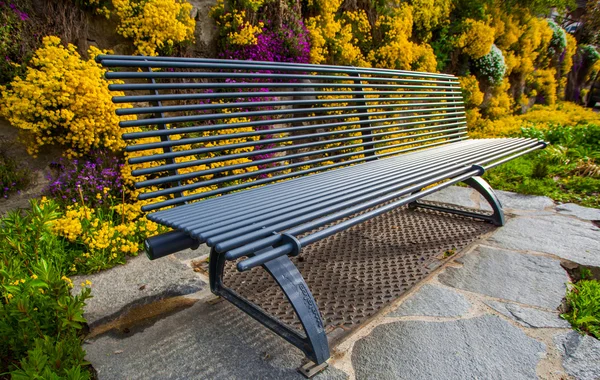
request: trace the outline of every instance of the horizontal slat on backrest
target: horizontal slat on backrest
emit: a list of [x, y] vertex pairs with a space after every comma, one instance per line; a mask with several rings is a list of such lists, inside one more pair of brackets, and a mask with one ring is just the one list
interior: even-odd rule
[[106, 56], [96, 58], [105, 66], [119, 69], [106, 74], [107, 79], [127, 81], [109, 85], [111, 90], [126, 92], [113, 97], [114, 103], [125, 104], [116, 114], [128, 117], [122, 123], [130, 162], [139, 167], [131, 174], [141, 176], [136, 186], [143, 189], [140, 199], [155, 199], [155, 203], [143, 208], [151, 210], [339, 167], [466, 139], [466, 120], [459, 84], [456, 77], [450, 75], [370, 68], [301, 64], [191, 58]]

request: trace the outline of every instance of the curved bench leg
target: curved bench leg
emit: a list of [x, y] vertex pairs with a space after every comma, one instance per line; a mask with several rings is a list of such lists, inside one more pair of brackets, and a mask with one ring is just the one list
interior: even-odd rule
[[328, 343], [325, 331], [318, 307], [304, 279], [296, 267], [286, 255], [265, 263], [263, 267], [276, 281], [284, 293], [297, 315], [305, 332], [305, 337], [296, 331], [265, 312], [255, 304], [223, 285], [223, 274], [225, 262], [224, 254], [219, 254], [212, 248], [209, 261], [209, 274], [211, 291], [215, 294], [223, 297], [267, 327], [290, 343], [302, 350], [309, 359], [318, 365], [323, 364], [330, 356]]
[[423, 208], [465, 216], [488, 221], [497, 226], [503, 226], [505, 223], [505, 219], [501, 203], [491, 187], [483, 178], [476, 176], [462, 182], [481, 194], [491, 206], [493, 212], [492, 215], [487, 215], [450, 208], [427, 204], [416, 201], [409, 204], [410, 209], [419, 208]]

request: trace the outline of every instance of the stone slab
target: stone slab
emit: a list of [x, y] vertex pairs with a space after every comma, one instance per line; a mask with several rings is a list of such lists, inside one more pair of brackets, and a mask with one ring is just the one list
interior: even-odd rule
[[401, 316], [420, 316], [443, 317], [458, 317], [467, 313], [471, 305], [467, 299], [463, 295], [444, 287], [429, 284], [425, 284], [413, 295], [399, 306], [395, 311], [387, 315], [392, 317]]
[[544, 196], [528, 195], [505, 191], [499, 190], [494, 190], [502, 204], [503, 208], [513, 210], [536, 211], [542, 211], [555, 205], [555, 203], [551, 198]]
[[552, 312], [521, 306], [516, 304], [493, 301], [488, 301], [484, 303], [498, 312], [514, 320], [523, 326], [535, 328], [570, 328], [570, 323], [560, 317], [558, 312]]
[[560, 214], [562, 214], [574, 216], [580, 219], [594, 221], [600, 220], [600, 209], [584, 207], [576, 204], [570, 203], [558, 205], [557, 204], [556, 209]]
[[582, 335], [574, 331], [556, 336], [554, 340], [563, 358], [563, 366], [568, 374], [579, 380], [595, 380], [600, 379], [600, 341], [588, 335]]
[[394, 322], [378, 326], [366, 337], [356, 343], [352, 355], [352, 361], [357, 379], [426, 379], [430, 380], [445, 379], [536, 379], [536, 365], [545, 351], [545, 345], [526, 335], [518, 328], [494, 315], [474, 318], [443, 322], [407, 321]]
[[92, 297], [87, 303], [84, 316], [92, 328], [116, 317], [136, 306], [150, 303], [164, 298], [189, 294], [202, 290], [206, 285], [195, 273], [191, 268], [183, 264], [173, 257], [167, 257], [151, 261], [144, 255], [140, 255], [129, 260], [126, 265], [121, 265], [96, 274], [75, 276], [72, 279], [75, 286], [72, 291], [78, 294], [81, 281], [90, 280], [92, 283]]
[[600, 266], [600, 229], [591, 223], [560, 215], [551, 216], [523, 216], [509, 219], [505, 226], [497, 230], [488, 240], [492, 244], [507, 249], [526, 250], [552, 254], [557, 256], [583, 265]]
[[[100, 380], [111, 379], [304, 379], [296, 370], [304, 356], [300, 351], [227, 302], [223, 302], [213, 305], [200, 301], [191, 307], [169, 316], [141, 329], [132, 329], [128, 335], [108, 334], [86, 342], [83, 347], [87, 352], [86, 359], [90, 361], [97, 371]], [[314, 379], [323, 380], [346, 379], [348, 375], [330, 366]]]
[[[472, 189], [467, 187], [451, 186], [428, 196], [423, 199], [426, 200], [451, 204], [480, 210], [491, 211], [491, 209], [487, 202], [479, 193]], [[542, 211], [549, 207], [554, 206], [554, 202], [550, 198], [542, 196], [525, 195], [511, 192], [497, 190], [496, 193], [502, 204], [503, 208], [512, 210], [535, 211]]]
[[560, 261], [542, 256], [530, 255], [484, 246], [480, 246], [475, 250], [456, 261], [464, 265], [459, 268], [449, 267], [439, 275], [439, 281], [446, 285], [502, 299], [538, 306], [554, 310], [559, 306], [566, 290], [565, 284], [570, 280], [565, 271], [560, 265]]

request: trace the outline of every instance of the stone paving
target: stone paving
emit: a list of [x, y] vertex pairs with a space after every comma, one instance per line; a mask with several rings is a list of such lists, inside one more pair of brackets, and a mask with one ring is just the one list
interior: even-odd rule
[[[567, 262], [600, 267], [600, 229], [591, 222], [600, 220], [600, 211], [570, 204], [556, 205], [548, 198], [521, 195], [499, 191], [508, 219], [506, 225], [455, 258], [379, 315], [343, 340], [333, 351], [329, 367], [315, 378], [327, 379], [600, 379], [600, 340], [574, 332], [558, 313], [570, 277], [560, 264]], [[92, 329], [84, 348], [100, 379], [211, 379], [263, 379], [302, 378], [296, 371], [303, 357], [299, 351], [226, 302], [213, 303], [204, 276], [190, 269], [192, 260], [207, 254], [206, 247], [152, 262], [143, 257], [134, 258], [128, 265], [85, 278], [92, 279], [94, 296], [85, 310]], [[451, 187], [428, 199], [469, 207], [485, 209], [487, 205], [479, 195], [467, 188]]]

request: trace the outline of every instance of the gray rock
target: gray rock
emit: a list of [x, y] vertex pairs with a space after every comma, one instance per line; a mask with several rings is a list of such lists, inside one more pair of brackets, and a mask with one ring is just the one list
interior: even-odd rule
[[404, 302], [394, 311], [387, 316], [421, 316], [444, 317], [458, 317], [463, 315], [469, 311], [470, 304], [464, 296], [452, 290], [438, 286], [426, 284], [419, 291]]
[[555, 205], [554, 201], [548, 197], [542, 196], [528, 195], [505, 191], [499, 190], [495, 190], [497, 195], [504, 208], [512, 210], [541, 211], [547, 208]]
[[567, 283], [569, 279], [565, 271], [560, 265], [560, 261], [546, 257], [522, 254], [490, 247], [480, 246], [474, 251], [457, 261], [464, 265], [460, 268], [448, 268], [438, 276], [443, 284], [494, 297], [552, 309], [556, 309], [564, 296]]
[[502, 314], [516, 321], [520, 324], [526, 327], [541, 328], [569, 328], [570, 324], [565, 320], [560, 317], [558, 312], [550, 312], [522, 306], [516, 304], [492, 301], [485, 301], [485, 304]]
[[577, 217], [584, 220], [600, 220], [600, 209], [584, 207], [576, 204], [571, 203], [556, 205], [556, 210], [561, 214], [576, 216]]
[[554, 342], [557, 346], [563, 358], [563, 366], [568, 374], [579, 380], [589, 380], [600, 379], [600, 341], [588, 335], [581, 335], [574, 331], [568, 333], [559, 335], [554, 338]]
[[[491, 211], [491, 208], [485, 199], [479, 193], [472, 189], [467, 187], [451, 186], [428, 196], [423, 199], [426, 200], [451, 204], [480, 210]], [[504, 208], [514, 210], [537, 211], [542, 211], [548, 207], [554, 206], [554, 202], [549, 197], [526, 195], [499, 190], [495, 192]]]
[[[213, 305], [200, 301], [191, 307], [156, 322], [140, 331], [134, 329], [125, 337], [112, 334], [102, 336], [93, 341], [86, 342], [83, 348], [88, 352], [86, 357], [98, 372], [99, 379], [279, 379], [304, 379], [296, 370], [304, 356], [300, 351], [283, 340], [226, 301]], [[347, 379], [347, 374], [330, 367], [315, 379]]]
[[497, 230], [489, 240], [492, 244], [509, 249], [527, 250], [552, 254], [575, 262], [584, 265], [600, 266], [600, 229], [592, 224], [572, 218], [558, 215], [551, 216], [534, 216], [520, 217], [509, 219], [505, 226]]
[[168, 257], [151, 261], [144, 255], [140, 255], [129, 260], [127, 265], [118, 266], [106, 271], [91, 275], [82, 275], [73, 277], [74, 287], [73, 292], [78, 294], [81, 281], [90, 280], [92, 283], [92, 292], [93, 298], [87, 301], [84, 315], [91, 328], [115, 318], [134, 307], [169, 297], [188, 294], [202, 290], [206, 286], [192, 269], [172, 257]]
[[518, 328], [494, 315], [474, 318], [445, 322], [403, 321], [377, 326], [370, 335], [357, 342], [352, 355], [352, 362], [358, 379], [510, 379], [536, 379], [536, 367], [541, 355], [545, 350], [545, 345], [527, 336]]

